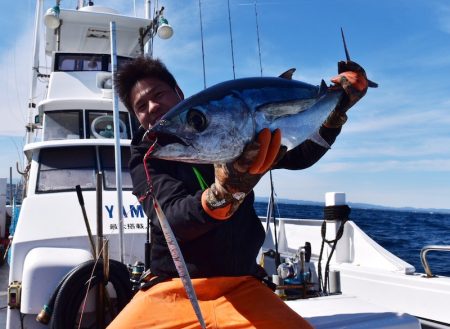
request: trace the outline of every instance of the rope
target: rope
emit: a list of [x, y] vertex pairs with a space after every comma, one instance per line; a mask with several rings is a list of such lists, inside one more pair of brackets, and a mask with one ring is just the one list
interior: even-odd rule
[[230, 38], [230, 42], [232, 61], [233, 79], [236, 79], [235, 72], [235, 68], [234, 53], [233, 40], [232, 29], [231, 16], [230, 5], [230, 1], [228, 0], [228, 12], [229, 24]]
[[260, 38], [259, 33], [258, 13], [257, 8], [257, 0], [255, 0], [254, 5], [255, 13], [256, 27], [257, 37], [258, 51], [259, 57], [260, 71], [260, 75], [263, 76], [263, 72], [261, 56]]
[[205, 62], [204, 41], [203, 32], [202, 13], [201, 0], [198, 1], [199, 9], [199, 15], [200, 25], [201, 37], [202, 55], [203, 74], [204, 89], [206, 89], [206, 81]]
[[[343, 234], [345, 224], [349, 217], [350, 212], [350, 208], [347, 204], [342, 206], [329, 206], [324, 208], [324, 220], [321, 227], [321, 232], [322, 240], [320, 253], [318, 263], [318, 274], [319, 292], [323, 292], [326, 294], [328, 290], [329, 278], [329, 264], [336, 247], [338, 240], [340, 240]], [[336, 234], [335, 239], [331, 240], [326, 239], [326, 220], [341, 220], [340, 226]], [[323, 255], [324, 247], [325, 243], [332, 244], [330, 253], [326, 263], [324, 277], [325, 275], [325, 281], [322, 285], [322, 272], [321, 263]]]

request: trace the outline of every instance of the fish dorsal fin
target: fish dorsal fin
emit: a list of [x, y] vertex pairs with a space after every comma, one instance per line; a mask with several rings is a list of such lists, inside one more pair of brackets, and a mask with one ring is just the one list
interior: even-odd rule
[[279, 75], [280, 78], [289, 79], [287, 80], [292, 80], [292, 77], [294, 73], [297, 70], [294, 68], [292, 68], [288, 70]]
[[324, 80], [322, 78], [321, 83], [319, 88], [319, 92], [318, 93], [320, 97], [322, 95], [325, 94], [328, 89], [328, 87]]

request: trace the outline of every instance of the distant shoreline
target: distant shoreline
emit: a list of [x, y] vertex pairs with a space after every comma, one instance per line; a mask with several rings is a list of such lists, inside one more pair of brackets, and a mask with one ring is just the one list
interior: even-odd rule
[[[392, 207], [377, 205], [362, 203], [356, 203], [348, 202], [348, 205], [353, 208], [365, 209], [382, 210], [394, 211], [411, 212], [431, 213], [435, 213], [450, 214], [450, 209], [434, 208], [425, 208], [403, 207]], [[326, 203], [322, 202], [301, 200], [296, 200], [281, 198], [277, 198], [276, 201], [280, 203], [287, 204], [303, 205], [324, 207]], [[260, 202], [267, 203], [270, 197], [262, 197], [256, 196], [254, 201]]]

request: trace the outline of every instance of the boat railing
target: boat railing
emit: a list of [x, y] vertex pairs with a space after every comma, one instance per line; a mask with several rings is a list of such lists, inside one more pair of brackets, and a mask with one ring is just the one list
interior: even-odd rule
[[434, 277], [427, 261], [426, 256], [429, 251], [450, 251], [450, 245], [428, 245], [424, 247], [423, 247], [420, 254], [421, 261], [425, 271], [427, 277], [429, 278]]

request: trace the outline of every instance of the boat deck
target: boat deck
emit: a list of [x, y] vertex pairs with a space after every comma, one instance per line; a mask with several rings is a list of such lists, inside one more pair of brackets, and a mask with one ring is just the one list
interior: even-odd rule
[[358, 297], [349, 295], [342, 294], [323, 297], [289, 301], [287, 303], [291, 308], [301, 315], [317, 329], [329, 329], [373, 328], [396, 329], [421, 329], [418, 319], [411, 315], [404, 313], [398, 313], [378, 305], [373, 304]]

